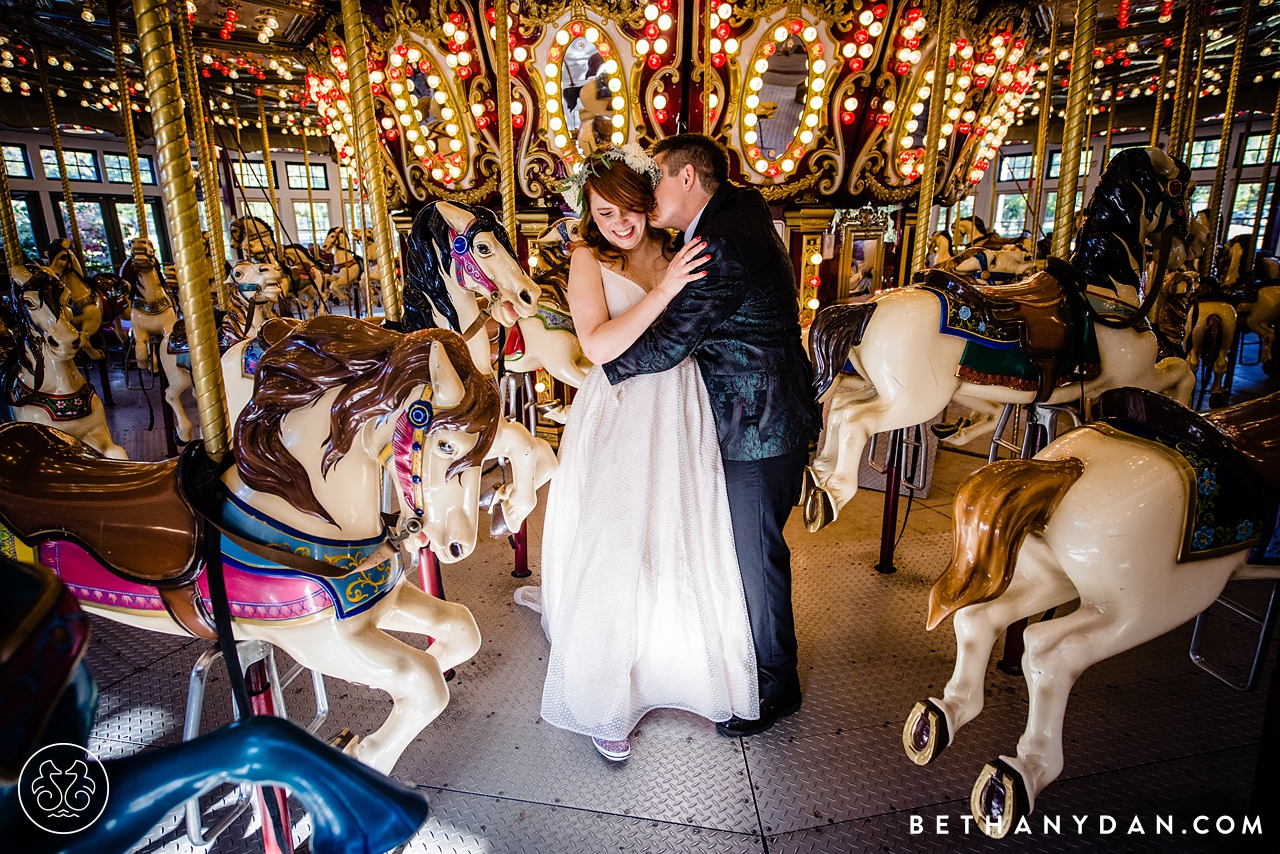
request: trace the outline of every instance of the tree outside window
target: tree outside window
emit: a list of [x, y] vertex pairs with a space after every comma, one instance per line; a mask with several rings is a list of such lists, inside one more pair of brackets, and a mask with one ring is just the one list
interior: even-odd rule
[[1210, 200], [1211, 190], [1211, 185], [1199, 185], [1193, 188], [1189, 201], [1190, 214], [1194, 216], [1203, 210], [1207, 209]]
[[41, 248], [38, 244], [33, 224], [31, 209], [31, 203], [25, 199], [13, 199], [13, 206], [20, 246], [24, 254], [31, 259], [39, 258]]
[[265, 164], [261, 162], [232, 162], [232, 170], [238, 185], [244, 189], [267, 188], [267, 176]]
[[[1242, 183], [1237, 187], [1229, 224], [1227, 238], [1231, 238], [1241, 234], [1253, 233], [1257, 228], [1255, 221], [1256, 207], [1261, 186], [1259, 182]], [[1269, 214], [1270, 195], [1264, 200], [1262, 219], [1264, 224]]]
[[1000, 235], [1006, 237], [1017, 237], [1023, 232], [1026, 221], [1027, 205], [1026, 197], [1020, 193], [997, 195], [997, 211], [994, 229]]
[[[1247, 138], [1243, 152], [1243, 165], [1247, 166], [1264, 165], [1266, 151], [1269, 134], [1252, 134]], [[1280, 163], [1280, 143], [1273, 153], [1273, 163]]]
[[1001, 157], [998, 175], [998, 182], [1010, 182], [1014, 181], [1027, 182], [1031, 177], [1034, 157], [1030, 154], [1022, 155], [1006, 155]]
[[[1043, 228], [1046, 234], [1053, 231], [1056, 217], [1057, 190], [1052, 190], [1047, 193], [1043, 224]], [[1083, 211], [1084, 198], [1084, 194], [1082, 190], [1078, 190], [1076, 194], [1076, 213]]]
[[[82, 201], [78, 200], [74, 203], [86, 270], [91, 275], [103, 272], [111, 273], [115, 272], [102, 203], [94, 201]], [[66, 233], [70, 234], [67, 217], [67, 209], [64, 201], [58, 200], [58, 208]]]
[[[1047, 178], [1054, 179], [1060, 177], [1061, 166], [1061, 150], [1050, 153]], [[1085, 175], [1089, 174], [1091, 167], [1093, 148], [1083, 149], [1080, 167], [1080, 174]]]
[[293, 204], [298, 240], [305, 244], [321, 245], [327, 235], [330, 225], [330, 214], [328, 202], [317, 201], [314, 205], [315, 217], [314, 224], [311, 219], [312, 206], [304, 201], [295, 201]]

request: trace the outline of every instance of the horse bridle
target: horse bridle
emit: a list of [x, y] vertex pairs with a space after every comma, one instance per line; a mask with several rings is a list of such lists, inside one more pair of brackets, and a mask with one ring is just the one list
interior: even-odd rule
[[464, 276], [470, 278], [488, 292], [489, 301], [475, 321], [462, 334], [465, 341], [477, 333], [491, 315], [494, 306], [500, 298], [497, 286], [475, 261], [472, 251], [474, 236], [472, 231], [477, 220], [473, 217], [462, 234], [450, 227], [450, 254], [454, 264], [454, 271], [458, 286], [464, 290], [471, 290], [466, 287]]

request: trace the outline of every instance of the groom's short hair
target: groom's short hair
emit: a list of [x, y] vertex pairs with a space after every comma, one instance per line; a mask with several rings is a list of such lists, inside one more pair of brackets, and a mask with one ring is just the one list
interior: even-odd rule
[[654, 156], [663, 155], [666, 174], [672, 175], [683, 169], [685, 165], [692, 165], [704, 192], [714, 194], [728, 179], [729, 160], [725, 148], [717, 141], [705, 135], [697, 133], [684, 133], [664, 138], [655, 144], [652, 151]]

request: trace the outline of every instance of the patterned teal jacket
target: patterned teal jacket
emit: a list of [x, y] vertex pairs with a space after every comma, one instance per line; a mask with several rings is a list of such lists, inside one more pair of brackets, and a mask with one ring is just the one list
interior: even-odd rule
[[726, 184], [708, 201], [695, 233], [708, 242], [707, 276], [688, 285], [658, 320], [622, 355], [602, 367], [612, 385], [639, 374], [656, 373], [671, 369], [691, 354], [698, 360], [716, 423], [724, 460], [750, 461], [779, 456], [808, 445], [818, 434], [821, 413], [812, 393], [812, 368], [800, 341], [798, 297], [791, 260], [773, 225], [767, 205], [758, 191]]

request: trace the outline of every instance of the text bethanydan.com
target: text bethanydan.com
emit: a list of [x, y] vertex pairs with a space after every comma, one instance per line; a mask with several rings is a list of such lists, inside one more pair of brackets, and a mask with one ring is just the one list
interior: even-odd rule
[[[1103, 814], [1095, 816], [1053, 815], [1022, 817], [1008, 835], [1056, 835], [1071, 834], [1083, 836], [1131, 835], [1262, 835], [1261, 816], [1200, 816], [1179, 818], [1171, 815], [1133, 816], [1128, 819]], [[925, 816], [914, 814], [909, 816], [908, 832], [912, 835], [966, 835], [983, 832], [979, 820], [967, 814]], [[991, 830], [995, 831], [995, 823], [991, 821]]]

